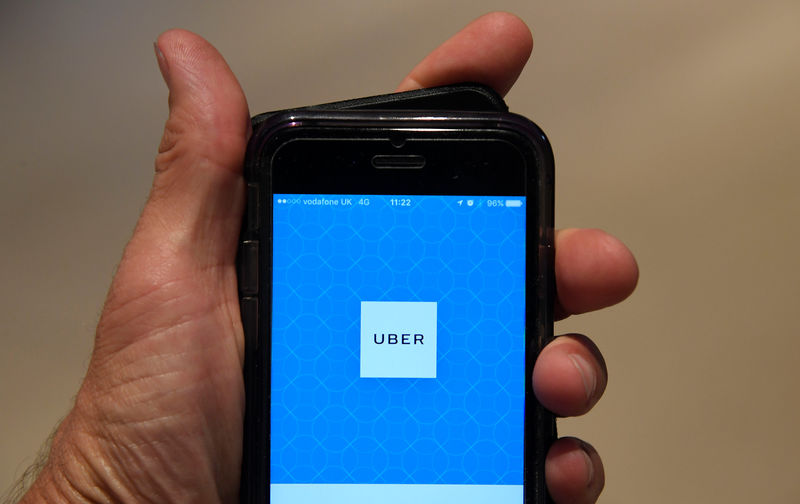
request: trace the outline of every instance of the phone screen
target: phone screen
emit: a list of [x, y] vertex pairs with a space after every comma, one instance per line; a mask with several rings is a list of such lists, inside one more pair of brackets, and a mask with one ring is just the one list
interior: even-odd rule
[[349, 504], [523, 502], [525, 367], [525, 286], [526, 200], [520, 196], [313, 194], [274, 194], [272, 202], [272, 294], [270, 396], [270, 501], [277, 504], [316, 502]]

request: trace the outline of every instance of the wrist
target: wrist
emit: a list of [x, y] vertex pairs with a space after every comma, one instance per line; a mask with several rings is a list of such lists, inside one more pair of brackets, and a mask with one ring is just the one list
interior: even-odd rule
[[82, 434], [78, 426], [79, 422], [73, 410], [60, 425], [53, 436], [51, 445], [38, 475], [20, 501], [21, 504], [44, 502], [61, 503], [84, 503], [110, 500], [108, 493], [102, 490], [101, 480], [95, 470], [96, 466], [103, 467], [102, 460], [93, 448], [95, 443], [88, 435]]
[[85, 503], [90, 502], [84, 495], [56, 470], [48, 465], [42, 471], [32, 485], [19, 502], [19, 504], [30, 504], [43, 502], [52, 503]]

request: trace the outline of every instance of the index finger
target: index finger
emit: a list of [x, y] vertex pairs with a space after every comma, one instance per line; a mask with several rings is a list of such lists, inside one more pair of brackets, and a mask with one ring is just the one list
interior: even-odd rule
[[530, 55], [533, 43], [531, 32], [522, 20], [512, 14], [503, 12], [493, 12], [476, 19], [429, 54], [407, 75], [398, 87], [396, 91], [405, 91], [461, 82], [477, 82], [490, 86], [501, 95], [505, 95], [512, 86], [524, 67]]

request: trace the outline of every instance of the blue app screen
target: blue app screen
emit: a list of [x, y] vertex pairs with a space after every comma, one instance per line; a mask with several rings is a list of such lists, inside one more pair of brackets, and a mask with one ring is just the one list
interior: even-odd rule
[[272, 503], [332, 502], [336, 503], [521, 502], [523, 481], [525, 317], [525, 201], [524, 197], [277, 194], [273, 197], [273, 257], [270, 424], [270, 487]]

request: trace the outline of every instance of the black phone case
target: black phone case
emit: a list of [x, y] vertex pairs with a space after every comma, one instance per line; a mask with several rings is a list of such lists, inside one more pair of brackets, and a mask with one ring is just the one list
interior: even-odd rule
[[[268, 503], [269, 487], [265, 482], [269, 469], [269, 453], [260, 447], [259, 438], [270, 435], [264, 428], [267, 420], [264, 409], [251, 407], [260, 399], [269, 398], [269, 391], [263, 389], [255, 378], [258, 374], [268, 372], [263, 361], [269, 355], [265, 348], [260, 348], [259, 321], [259, 247], [271, 244], [259, 244], [258, 233], [262, 213], [258, 172], [260, 168], [258, 160], [248, 149], [243, 173], [247, 184], [247, 202], [240, 234], [240, 244], [237, 260], [240, 306], [245, 342], [244, 376], [246, 399], [240, 503]], [[277, 115], [295, 112], [300, 115], [348, 110], [420, 111], [483, 112], [507, 112], [508, 108], [501, 96], [487, 86], [473, 83], [463, 83], [452, 85], [381, 95], [263, 113], [252, 117], [253, 138], [257, 137], [261, 128], [268, 127], [269, 119]], [[526, 466], [525, 473], [526, 494], [525, 503], [543, 504], [553, 502], [547, 493], [544, 477], [544, 457], [549, 446], [556, 438], [555, 417], [532, 398], [526, 398], [526, 414], [533, 414], [534, 420], [528, 424], [536, 426], [533, 439], [525, 439], [535, 445], [537, 453], [533, 467]], [[544, 284], [550, 286], [548, 296], [554, 295], [552, 271], [548, 271]], [[543, 336], [547, 339], [552, 338], [552, 302], [549, 302], [549, 331]], [[548, 263], [552, 264], [553, 249], [545, 252], [551, 256]], [[533, 366], [526, 366], [526, 372], [529, 377]], [[552, 163], [552, 152], [547, 153]]]
[[463, 111], [490, 111], [507, 112], [508, 108], [502, 97], [490, 87], [475, 83], [462, 83], [458, 84], [421, 89], [397, 93], [391, 93], [297, 108], [293, 108], [262, 113], [252, 117], [252, 123], [254, 132], [269, 118], [279, 113], [306, 110], [372, 110], [376, 109], [387, 110], [440, 110]]

